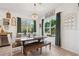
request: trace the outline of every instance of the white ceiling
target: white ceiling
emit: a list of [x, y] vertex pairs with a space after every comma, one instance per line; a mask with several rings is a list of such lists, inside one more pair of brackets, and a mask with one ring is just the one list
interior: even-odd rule
[[32, 13], [36, 13], [40, 16], [46, 15], [44, 14], [51, 10], [53, 10], [60, 4], [56, 3], [36, 3], [36, 6], [34, 6], [34, 3], [3, 3], [1, 4], [0, 5], [0, 11], [7, 11], [8, 10], [12, 12], [13, 13], [17, 14], [17, 16], [27, 17], [31, 17]]

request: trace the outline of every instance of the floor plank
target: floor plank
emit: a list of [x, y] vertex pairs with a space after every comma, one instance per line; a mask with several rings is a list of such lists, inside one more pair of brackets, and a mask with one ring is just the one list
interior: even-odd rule
[[[79, 55], [71, 52], [63, 49], [59, 47], [55, 46], [52, 45], [51, 50], [49, 50], [49, 46], [41, 48], [44, 50], [42, 50], [42, 54], [41, 55], [39, 51], [37, 51], [33, 52], [30, 56], [79, 56]], [[16, 56], [20, 56], [19, 55], [21, 56], [21, 53], [17, 53], [19, 54], [16, 54]], [[23, 55], [22, 54], [22, 56], [23, 56]]]

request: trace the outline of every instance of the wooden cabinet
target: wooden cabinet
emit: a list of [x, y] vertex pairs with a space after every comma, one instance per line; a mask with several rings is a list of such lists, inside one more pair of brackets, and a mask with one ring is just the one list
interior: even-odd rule
[[0, 47], [7, 46], [9, 45], [9, 43], [7, 35], [0, 35]]

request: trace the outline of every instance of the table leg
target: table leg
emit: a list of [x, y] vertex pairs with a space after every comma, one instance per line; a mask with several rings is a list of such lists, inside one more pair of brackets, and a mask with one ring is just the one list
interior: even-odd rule
[[40, 39], [37, 41], [40, 42], [42, 40]]
[[40, 48], [40, 54], [42, 54], [42, 48]]
[[25, 56], [25, 49], [24, 48], [25, 48], [24, 44], [25, 42], [23, 40], [22, 45], [23, 43], [23, 53]]

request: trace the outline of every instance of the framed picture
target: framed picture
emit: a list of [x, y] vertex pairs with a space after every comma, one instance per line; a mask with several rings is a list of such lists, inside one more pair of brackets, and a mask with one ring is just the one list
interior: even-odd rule
[[10, 23], [9, 24], [10, 19], [4, 18], [3, 19], [3, 25], [9, 25]]
[[14, 17], [12, 17], [11, 21], [11, 25], [14, 26], [16, 26], [16, 18]]

